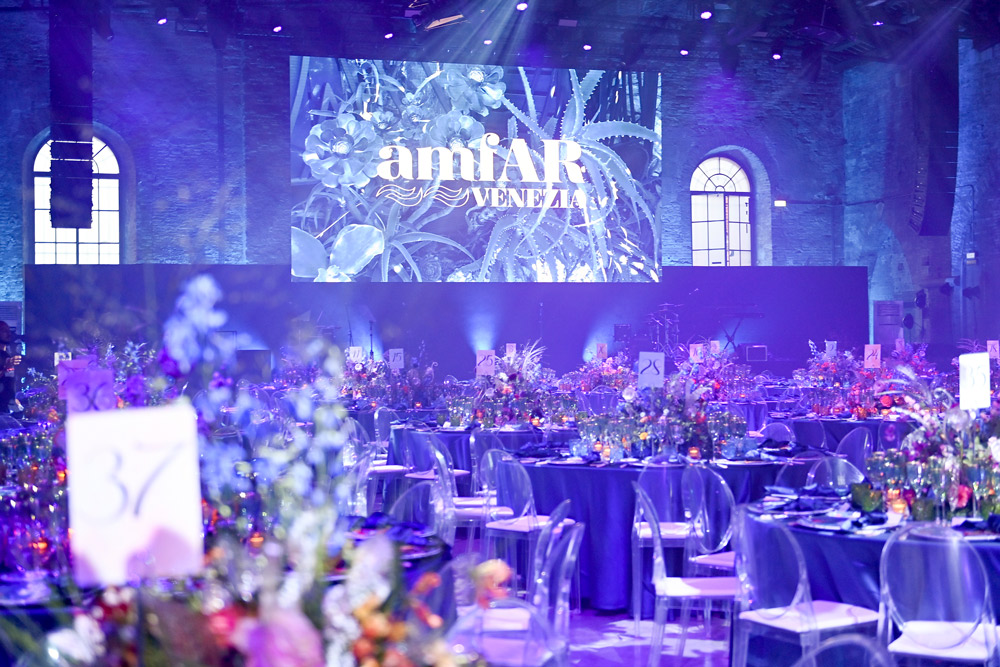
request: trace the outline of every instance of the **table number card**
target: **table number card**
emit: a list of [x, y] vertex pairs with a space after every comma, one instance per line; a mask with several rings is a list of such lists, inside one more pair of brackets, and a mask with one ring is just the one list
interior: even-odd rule
[[96, 358], [92, 355], [86, 355], [72, 359], [64, 360], [57, 365], [57, 372], [58, 398], [64, 400], [67, 398], [65, 385], [70, 376], [83, 371], [93, 366], [96, 366]]
[[987, 349], [989, 358], [994, 359], [1000, 359], [1000, 341], [996, 340], [987, 340]]
[[365, 359], [364, 349], [359, 346], [352, 346], [348, 348], [347, 359], [352, 362], [357, 363], [363, 363]]
[[663, 352], [640, 352], [638, 362], [638, 387], [641, 388], [647, 387], [660, 388], [664, 385], [665, 369], [665, 356]]
[[60, 386], [65, 394], [67, 412], [72, 413], [117, 409], [117, 396], [114, 390], [114, 372], [110, 369], [90, 367], [70, 374]]
[[905, 339], [901, 338], [895, 338], [895, 352], [899, 355], [904, 355], [906, 352], [906, 346]]
[[700, 343], [689, 344], [689, 360], [693, 363], [703, 363], [705, 359], [705, 344]]
[[73, 414], [67, 419], [67, 454], [70, 533], [76, 583], [82, 586], [124, 584], [151, 577], [178, 577], [200, 573], [204, 554], [196, 413], [188, 404]]
[[393, 370], [403, 370], [405, 367], [404, 350], [401, 348], [388, 349], [388, 367]]
[[864, 368], [871, 368], [873, 369], [881, 367], [881, 344], [866, 344], [864, 354]]
[[596, 351], [595, 355], [596, 359], [603, 360], [608, 358], [608, 350], [607, 343], [598, 342], [596, 345]]
[[494, 350], [478, 350], [476, 357], [476, 376], [491, 376], [495, 375], [496, 367], [496, 354]]
[[517, 352], [517, 345], [514, 343], [507, 343], [505, 349], [505, 356], [509, 358], [513, 358]]
[[827, 340], [825, 343], [825, 353], [828, 355], [835, 355], [837, 352], [837, 341], [831, 341]]
[[66, 361], [72, 360], [72, 353], [68, 352], [54, 352], [54, 366], [58, 369], [60, 363]]
[[991, 403], [990, 380], [990, 360], [988, 352], [963, 354], [959, 356], [959, 375], [960, 385], [959, 389], [960, 409], [965, 410], [974, 410], [982, 408], [989, 408]]
[[717, 340], [711, 340], [709, 343], [709, 350], [711, 354], [716, 355], [720, 354], [722, 349], [721, 346], [721, 342]]

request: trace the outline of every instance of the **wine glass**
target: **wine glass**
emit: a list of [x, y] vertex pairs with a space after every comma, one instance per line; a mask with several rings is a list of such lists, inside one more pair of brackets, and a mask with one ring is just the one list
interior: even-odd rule
[[930, 486], [934, 494], [937, 507], [937, 521], [944, 524], [947, 506], [947, 494], [950, 483], [950, 472], [948, 464], [945, 458], [941, 456], [930, 456], [927, 461], [928, 468], [927, 475]]
[[972, 515], [980, 514], [982, 508], [981, 503], [982, 494], [987, 482], [989, 461], [981, 457], [975, 457], [968, 461], [965, 470], [966, 478], [973, 491], [972, 500]]

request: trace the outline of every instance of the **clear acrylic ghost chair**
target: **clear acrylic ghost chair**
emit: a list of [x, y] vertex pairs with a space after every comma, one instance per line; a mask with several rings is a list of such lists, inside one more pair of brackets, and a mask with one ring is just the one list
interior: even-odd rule
[[371, 445], [373, 456], [372, 464], [369, 471], [370, 480], [369, 497], [369, 510], [374, 512], [378, 499], [384, 505], [393, 501], [398, 495], [408, 469], [401, 456], [391, 464], [387, 462], [389, 448], [396, 445], [398, 452], [403, 434], [392, 434], [396, 420], [391, 418], [391, 412], [381, 407], [375, 414], [376, 438]]
[[445, 637], [445, 642], [453, 655], [459, 658], [482, 659], [492, 667], [537, 667], [568, 664], [568, 644], [560, 638], [542, 614], [530, 604], [514, 598], [492, 600], [486, 608], [476, 607], [472, 612], [457, 619]]
[[734, 542], [737, 574], [740, 584], [732, 652], [734, 667], [742, 667], [747, 664], [749, 640], [752, 634], [798, 643], [804, 655], [816, 647], [824, 637], [849, 632], [875, 631], [879, 614], [871, 609], [839, 602], [812, 599], [805, 561], [798, 543], [786, 525], [765, 515], [756, 515], [739, 506], [734, 524]]
[[797, 490], [808, 484], [810, 473], [818, 461], [827, 458], [822, 452], [814, 451], [807, 451], [790, 458], [782, 465], [776, 476], [774, 486]]
[[836, 449], [836, 455], [848, 461], [865, 475], [867, 475], [867, 460], [875, 450], [872, 441], [871, 431], [865, 427], [856, 427], [842, 438]]
[[486, 453], [493, 476], [489, 481], [495, 484], [495, 496], [484, 507], [485, 526], [484, 537], [487, 554], [495, 555], [499, 542], [504, 544], [508, 562], [515, 573], [515, 590], [521, 590], [518, 586], [519, 581], [527, 585], [532, 574], [524, 570], [533, 563], [536, 543], [541, 529], [549, 520], [549, 516], [537, 514], [530, 479], [522, 464], [510, 453], [491, 450]]
[[[569, 639], [570, 596], [581, 543], [585, 527], [583, 523], [561, 524], [560, 530], [554, 531], [546, 555], [537, 566], [533, 582], [526, 600], [543, 615], [561, 640], [568, 643]], [[509, 626], [515, 626], [519, 621], [522, 625], [527, 626], [527, 618], [520, 614], [519, 610], [511, 610], [502, 621]], [[541, 541], [537, 550], [542, 551]], [[549, 525], [554, 525], [554, 518]]]
[[791, 429], [787, 424], [780, 422], [774, 422], [764, 426], [760, 431], [760, 439], [763, 441], [770, 440], [776, 443], [790, 443], [795, 441], [794, 434]]
[[[668, 611], [672, 602], [680, 601], [682, 605], [681, 622], [681, 635], [678, 641], [675, 654], [678, 658], [683, 655], [690, 617], [691, 603], [696, 601], [704, 603], [706, 610], [704, 621], [706, 634], [709, 633], [711, 603], [722, 602], [728, 612], [739, 590], [739, 582], [736, 577], [704, 577], [690, 576], [689, 559], [685, 558], [685, 576], [667, 576], [657, 513], [649, 496], [637, 482], [633, 482], [641, 512], [651, 528], [653, 555], [653, 568], [652, 579], [656, 601], [654, 624], [649, 661], [650, 667], [658, 665], [661, 657], [663, 636]], [[693, 529], [685, 549], [685, 556], [693, 555], [699, 538]]]
[[849, 488], [851, 484], [860, 483], [865, 480], [865, 475], [847, 460], [832, 456], [828, 456], [816, 461], [810, 470], [807, 479], [807, 484], [814, 484], [818, 487], [827, 488]]
[[586, 403], [588, 411], [591, 415], [599, 415], [608, 414], [614, 412], [617, 407], [619, 399], [619, 394], [618, 390], [605, 385], [601, 385], [590, 391], [586, 396]]
[[[553, 538], [543, 563], [539, 567], [535, 576], [533, 589], [528, 599], [549, 621], [559, 637], [569, 643], [570, 596], [575, 584], [578, 589], [578, 556], [586, 526], [583, 522], [569, 525], [562, 524], [563, 528]], [[555, 525], [554, 514], [550, 518], [550, 525]]]
[[894, 667], [895, 663], [885, 648], [872, 638], [857, 634], [844, 634], [827, 639], [796, 661], [791, 667], [843, 667], [847, 666], [856, 667]]
[[454, 545], [455, 529], [454, 507], [451, 501], [451, 496], [446, 490], [443, 483], [438, 480], [420, 482], [410, 487], [397, 499], [388, 512], [390, 516], [403, 521], [423, 524], [448, 545]]
[[710, 468], [698, 465], [686, 468], [681, 479], [681, 493], [685, 516], [690, 517], [694, 547], [688, 555], [693, 566], [693, 575], [719, 571], [729, 574], [735, 572], [735, 553], [729, 549], [732, 533], [732, 522], [736, 505], [732, 492], [724, 478]]
[[906, 435], [912, 430], [905, 421], [883, 419], [879, 425], [878, 430], [878, 440], [877, 445], [878, 449], [882, 451], [900, 448]]
[[885, 545], [880, 560], [880, 608], [879, 633], [889, 652], [896, 656], [953, 662], [996, 665], [1000, 664], [997, 646], [997, 630], [990, 592], [991, 582], [978, 553], [962, 534], [944, 525], [933, 523], [915, 523], [896, 532]]
[[[639, 475], [638, 484], [649, 496], [660, 520], [659, 535], [664, 547], [682, 548], [688, 536], [690, 526], [684, 513], [677, 482], [682, 464], [670, 461], [668, 455], [652, 456]], [[652, 548], [653, 539], [651, 527], [641, 510], [637, 496], [634, 511], [631, 536], [632, 576], [632, 607], [635, 635], [639, 636], [642, 611], [643, 574], [643, 550]]]
[[825, 451], [827, 448], [827, 438], [825, 426], [820, 420], [814, 419], [809, 420], [802, 420], [797, 423], [794, 429], [797, 435], [795, 441], [800, 444], [815, 449]]
[[342, 514], [350, 516], [367, 516], [371, 513], [370, 509], [372, 501], [369, 495], [370, 483], [370, 471], [372, 464], [372, 452], [366, 452], [357, 457], [353, 465], [346, 469], [343, 483], [337, 490], [340, 510]]
[[392, 424], [399, 422], [399, 417], [396, 411], [384, 406], [377, 408], [374, 414], [374, 441], [376, 445], [377, 451], [381, 456], [379, 460], [384, 461], [387, 455], [391, 432]]

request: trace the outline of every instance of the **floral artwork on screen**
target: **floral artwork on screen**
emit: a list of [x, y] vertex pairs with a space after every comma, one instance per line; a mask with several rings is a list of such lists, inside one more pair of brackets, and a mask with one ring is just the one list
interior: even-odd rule
[[659, 277], [659, 216], [660, 143], [658, 111], [660, 77], [654, 74], [392, 61], [291, 57], [291, 163], [295, 206], [291, 215], [292, 275], [296, 280], [324, 281], [656, 282]]

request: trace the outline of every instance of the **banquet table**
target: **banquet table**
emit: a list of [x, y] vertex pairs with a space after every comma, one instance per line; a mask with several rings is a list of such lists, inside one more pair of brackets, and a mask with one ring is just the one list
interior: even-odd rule
[[[450, 454], [456, 469], [473, 470], [473, 458], [470, 446], [472, 430], [467, 428], [453, 428], [445, 427], [423, 430], [407, 427], [393, 427], [389, 451], [389, 463], [401, 462], [401, 445], [404, 438], [416, 438], [421, 439], [436, 438], [443, 444]], [[573, 439], [579, 437], [575, 429], [561, 428], [548, 431], [536, 428], [520, 429], [502, 429], [486, 429], [481, 432], [487, 435], [495, 436], [501, 448], [507, 451], [515, 452], [527, 445], [563, 446]]]
[[810, 447], [817, 447], [819, 444], [816, 432], [812, 430], [813, 426], [818, 423], [822, 428], [825, 435], [825, 449], [832, 451], [836, 449], [842, 439], [849, 433], [855, 429], [861, 427], [868, 429], [871, 434], [871, 441], [878, 448], [880, 429], [884, 426], [891, 434], [896, 442], [892, 446], [898, 447], [904, 438], [914, 427], [912, 422], [898, 419], [888, 420], [881, 418], [872, 418], [861, 420], [855, 419], [827, 417], [823, 418], [795, 418], [787, 420], [793, 431], [797, 442]]
[[748, 431], [758, 431], [768, 420], [768, 405], [764, 402], [742, 402], [734, 401], [732, 402], [720, 404], [723, 409], [727, 411], [740, 416], [745, 420]]
[[[807, 568], [813, 598], [844, 602], [878, 610], [879, 600], [879, 562], [882, 550], [890, 535], [867, 536], [821, 531], [792, 525], [791, 529], [802, 551]], [[995, 601], [1000, 593], [1000, 536], [995, 540], [973, 542], [974, 547], [984, 563], [991, 586], [991, 596]]]
[[[642, 468], [635, 465], [562, 465], [554, 463], [530, 463], [525, 466], [531, 481], [538, 514], [548, 514], [564, 499], [571, 499], [570, 518], [587, 523], [579, 556], [581, 596], [593, 608], [599, 610], [620, 610], [626, 608], [630, 602], [631, 568], [630, 542], [635, 496], [631, 483], [637, 480]], [[729, 462], [726, 466], [712, 464], [730, 486], [738, 504], [765, 496], [765, 486], [772, 483], [780, 464], [771, 462], [754, 462], [750, 464]], [[671, 483], [679, 485], [684, 466], [679, 465], [674, 468]], [[651, 611], [651, 602], [647, 601], [642, 606]], [[643, 568], [648, 576], [649, 568]]]

